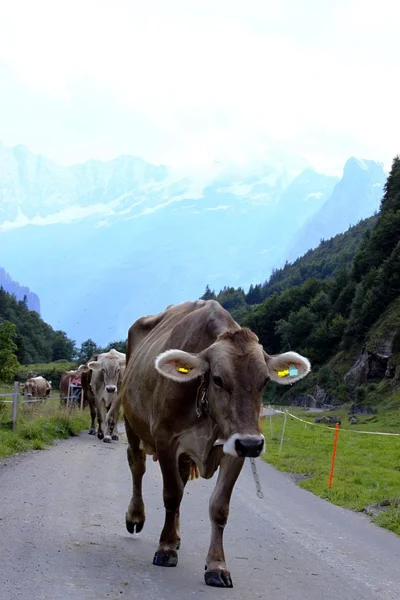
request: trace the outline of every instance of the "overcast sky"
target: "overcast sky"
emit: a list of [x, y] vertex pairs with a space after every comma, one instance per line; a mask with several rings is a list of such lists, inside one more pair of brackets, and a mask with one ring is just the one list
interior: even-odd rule
[[91, 158], [110, 159], [121, 154], [134, 154], [150, 161], [182, 166], [205, 164], [215, 159], [239, 162], [262, 159], [268, 149], [279, 147], [302, 155], [318, 169], [337, 169], [351, 155], [383, 161], [387, 167], [400, 149], [400, 59], [398, 33], [400, 2], [393, 0], [183, 0], [3, 0], [0, 11], [0, 140], [8, 145], [23, 144], [65, 165]]

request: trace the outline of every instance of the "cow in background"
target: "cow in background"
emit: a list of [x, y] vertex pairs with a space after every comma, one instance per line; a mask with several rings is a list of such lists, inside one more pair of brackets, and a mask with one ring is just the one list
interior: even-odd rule
[[82, 408], [85, 409], [87, 405], [89, 407], [91, 418], [91, 423], [88, 434], [92, 435], [96, 435], [96, 408], [94, 395], [90, 385], [92, 372], [87, 366], [88, 362], [96, 361], [98, 354], [95, 354], [90, 357], [86, 364], [80, 365], [78, 369], [64, 372], [61, 376], [60, 383], [60, 400], [61, 404], [66, 405], [69, 385], [69, 380], [80, 379], [81, 387], [83, 395], [83, 404]]
[[50, 381], [45, 380], [46, 382], [46, 397], [49, 397], [51, 393], [52, 389], [52, 383], [51, 379]]
[[95, 397], [91, 386], [92, 370], [90, 369], [80, 371], [81, 367], [86, 368], [89, 362], [97, 361], [98, 354], [94, 354], [90, 358], [85, 365], [81, 365], [78, 370], [80, 374], [81, 379], [82, 391], [84, 394], [84, 402], [83, 406], [84, 408], [87, 404], [89, 407], [91, 418], [91, 425], [88, 433], [91, 435], [96, 435], [96, 417], [97, 415]]
[[69, 385], [69, 380], [75, 378], [80, 378], [80, 374], [78, 370], [72, 370], [61, 373], [59, 390], [60, 394], [60, 402], [63, 406], [67, 404], [67, 400]]
[[98, 354], [97, 360], [90, 360], [85, 365], [81, 365], [79, 369], [82, 378], [84, 374], [91, 374], [90, 385], [94, 397], [97, 415], [98, 425], [97, 437], [105, 442], [109, 442], [119, 439], [118, 430], [118, 423], [121, 403], [120, 388], [125, 369], [125, 354], [112, 349], [109, 352]]
[[28, 379], [24, 387], [24, 394], [28, 399], [37, 398], [45, 398], [49, 396], [52, 388], [51, 385], [52, 382], [47, 380], [41, 376], [37, 376]]

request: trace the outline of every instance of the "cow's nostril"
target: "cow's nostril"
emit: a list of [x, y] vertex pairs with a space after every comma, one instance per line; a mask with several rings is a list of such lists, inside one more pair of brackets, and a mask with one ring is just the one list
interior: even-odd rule
[[110, 385], [112, 386], [106, 386], [106, 391], [110, 393], [116, 392], [118, 387]]
[[257, 438], [243, 438], [241, 439], [236, 439], [235, 444], [235, 448], [238, 456], [243, 457], [258, 457], [262, 451], [264, 443], [263, 439]]

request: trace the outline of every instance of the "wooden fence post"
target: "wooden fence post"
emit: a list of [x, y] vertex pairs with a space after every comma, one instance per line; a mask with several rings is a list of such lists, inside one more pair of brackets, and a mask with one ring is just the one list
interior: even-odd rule
[[12, 414], [13, 430], [15, 430], [17, 425], [18, 408], [19, 396], [19, 382], [15, 381], [14, 384], [13, 388], [12, 405]]

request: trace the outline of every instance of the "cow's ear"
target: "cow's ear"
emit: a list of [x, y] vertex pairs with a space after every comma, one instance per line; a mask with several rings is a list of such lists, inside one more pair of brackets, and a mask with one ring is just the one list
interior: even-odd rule
[[[88, 372], [89, 370], [88, 366], [85, 364], [83, 364], [79, 366], [77, 370], [77, 373]], [[72, 374], [73, 372], [71, 371], [70, 373]]]
[[204, 374], [209, 368], [208, 362], [198, 355], [185, 352], [181, 350], [167, 350], [158, 356], [155, 361], [155, 367], [158, 373], [168, 378], [178, 382], [184, 382], [196, 379], [198, 377]]
[[94, 370], [94, 371], [101, 370], [103, 367], [102, 363], [97, 361], [90, 361], [87, 365], [89, 369]]
[[277, 383], [285, 385], [291, 384], [305, 377], [311, 370], [311, 365], [309, 360], [298, 353], [290, 351], [282, 354], [271, 356], [265, 353], [265, 360], [268, 368], [270, 379]]

